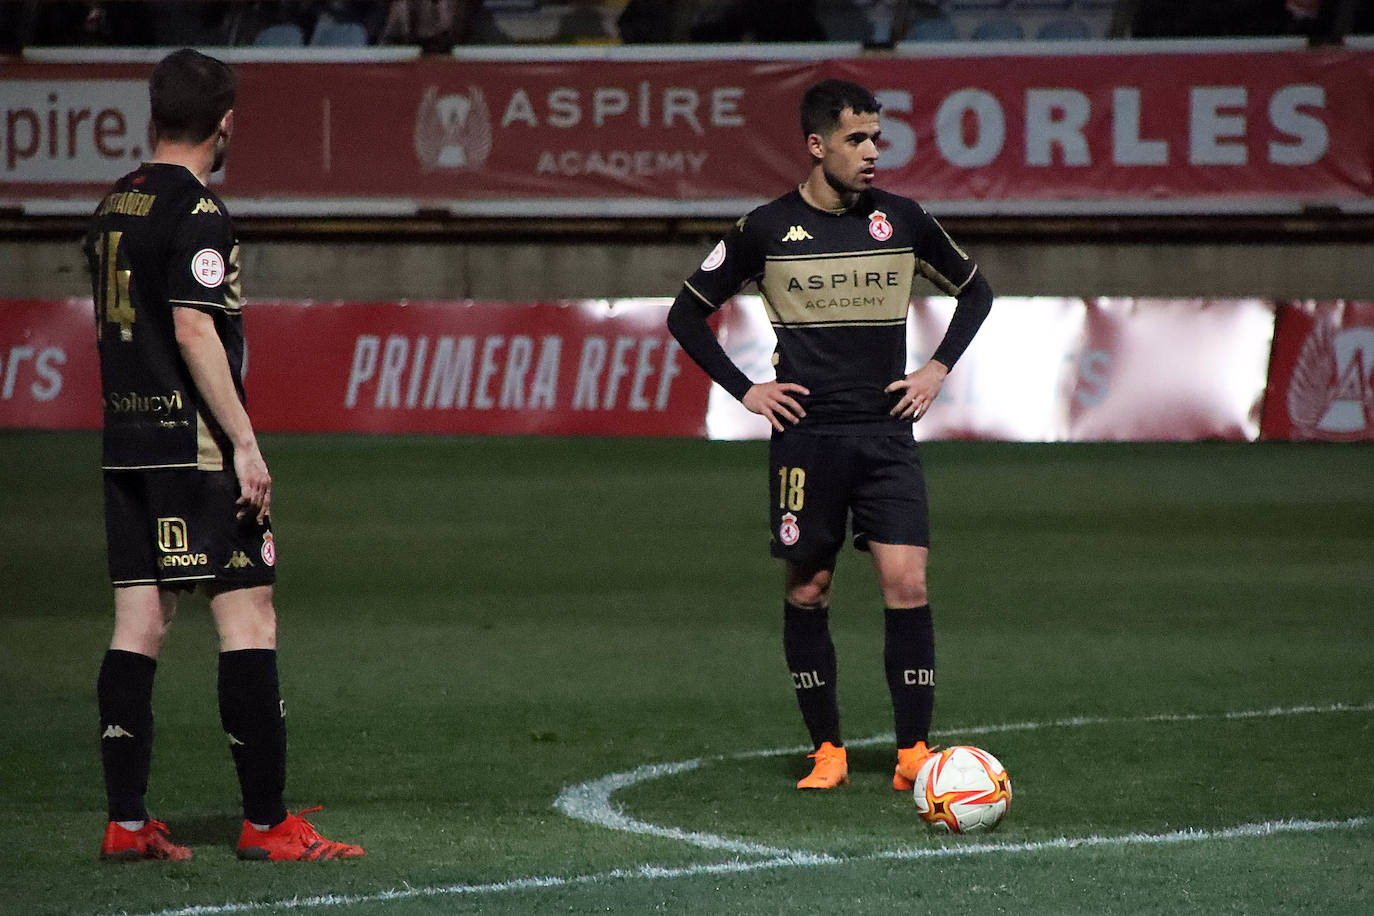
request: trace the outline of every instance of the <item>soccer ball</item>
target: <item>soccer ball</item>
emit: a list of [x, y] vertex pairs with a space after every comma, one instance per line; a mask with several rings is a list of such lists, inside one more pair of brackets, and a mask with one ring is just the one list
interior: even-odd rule
[[934, 753], [924, 762], [914, 781], [913, 795], [919, 814], [933, 829], [956, 833], [968, 833], [992, 830], [1000, 823], [1008, 810], [1011, 798], [1011, 783], [1007, 771], [995, 757], [986, 751], [972, 746], [953, 746]]

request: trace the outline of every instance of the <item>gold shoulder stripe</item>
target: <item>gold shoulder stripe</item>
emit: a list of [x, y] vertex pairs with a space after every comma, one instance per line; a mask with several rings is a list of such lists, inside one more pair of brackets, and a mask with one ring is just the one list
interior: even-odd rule
[[967, 277], [957, 288], [958, 292], [961, 293], [968, 285], [977, 273], [978, 271], [977, 265], [975, 264]]
[[684, 287], [694, 295], [704, 304], [713, 310], [719, 308], [719, 304], [713, 303], [705, 296], [688, 282], [684, 282]]
[[930, 264], [921, 259], [917, 258], [915, 264], [917, 271], [947, 296], [957, 296], [961, 287], [957, 286]]

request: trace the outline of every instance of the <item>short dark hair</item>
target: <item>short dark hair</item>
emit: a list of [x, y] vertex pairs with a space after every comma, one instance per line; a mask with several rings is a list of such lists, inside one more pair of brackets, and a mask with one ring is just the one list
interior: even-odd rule
[[803, 136], [814, 134], [825, 136], [833, 132], [839, 123], [841, 114], [846, 109], [851, 110], [856, 114], [877, 114], [882, 108], [870, 89], [851, 81], [836, 79], [827, 79], [810, 86], [804, 94], [800, 106], [800, 119]]
[[222, 61], [188, 48], [171, 53], [154, 67], [149, 83], [150, 103], [153, 126], [158, 138], [182, 142], [199, 143], [214, 135], [225, 113], [233, 107], [236, 99], [237, 79], [232, 69]]

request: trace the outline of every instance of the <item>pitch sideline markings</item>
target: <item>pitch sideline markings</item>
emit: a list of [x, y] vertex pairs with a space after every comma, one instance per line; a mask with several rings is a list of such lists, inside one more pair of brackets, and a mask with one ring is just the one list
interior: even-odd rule
[[530, 890], [591, 886], [629, 880], [656, 880], [750, 873], [774, 869], [894, 860], [905, 861], [960, 858], [994, 854], [1012, 854], [1137, 845], [1163, 846], [1194, 842], [1258, 838], [1276, 835], [1358, 829], [1374, 824], [1374, 817], [1354, 817], [1342, 820], [1284, 820], [1253, 823], [1213, 830], [1189, 828], [1158, 834], [1136, 833], [1113, 836], [1094, 835], [1039, 841], [915, 847], [847, 857], [804, 855], [670, 867], [647, 864], [634, 868], [571, 876], [532, 876], [500, 882], [401, 888], [361, 895], [327, 895], [271, 901], [199, 905], [157, 911], [140, 916], [225, 916], [240, 913], [343, 907], [429, 898], [472, 897]]
[[[1187, 828], [1160, 834], [1135, 833], [1113, 836], [1091, 835], [1053, 840], [909, 847], [858, 856], [835, 856], [781, 849], [648, 823], [629, 817], [610, 802], [611, 793], [638, 783], [693, 770], [709, 762], [752, 759], [810, 750], [803, 747], [741, 752], [679, 762], [648, 765], [568, 788], [559, 794], [554, 806], [569, 816], [607, 828], [676, 839], [706, 848], [763, 856], [749, 861], [733, 860], [717, 863], [668, 867], [647, 863], [637, 868], [569, 876], [529, 876], [498, 882], [401, 888], [360, 895], [328, 895], [257, 902], [235, 902], [152, 911], [139, 916], [225, 916], [229, 914], [343, 907], [426, 898], [471, 897], [551, 888], [589, 886], [627, 880], [655, 880], [749, 873], [782, 868], [812, 867], [892, 860], [909, 861], [1136, 845], [1166, 846], [1184, 843], [1269, 837], [1274, 835], [1359, 829], [1374, 824], [1374, 817], [1354, 817], [1342, 820], [1287, 820], [1253, 823], [1212, 830]], [[936, 736], [963, 735], [1142, 722], [1181, 722], [1254, 719], [1310, 714], [1374, 711], [1372, 703], [1287, 707], [1208, 714], [1162, 714], [1139, 717], [1077, 717], [1046, 722], [1024, 722], [940, 730]], [[888, 734], [847, 743], [862, 747], [892, 740]], [[589, 819], [594, 812], [601, 820]]]

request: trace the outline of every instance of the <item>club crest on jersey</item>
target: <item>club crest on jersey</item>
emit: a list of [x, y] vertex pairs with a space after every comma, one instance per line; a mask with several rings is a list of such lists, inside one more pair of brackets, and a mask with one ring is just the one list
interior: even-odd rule
[[892, 224], [888, 221], [885, 213], [875, 210], [869, 216], [869, 233], [876, 241], [885, 241], [892, 237], [893, 231]]
[[793, 513], [789, 512], [783, 515], [778, 532], [779, 540], [786, 546], [794, 546], [800, 538], [800, 531], [797, 518]]
[[222, 255], [214, 249], [208, 248], [199, 251], [192, 257], [191, 268], [192, 274], [200, 284], [208, 288], [215, 288], [221, 285], [225, 278], [225, 263]]
[[725, 259], [726, 251], [724, 240], [721, 240], [712, 250], [705, 259], [700, 266], [701, 270], [711, 272], [721, 266]]
[[276, 556], [276, 549], [273, 535], [270, 531], [264, 533], [261, 551], [261, 556], [264, 563], [270, 567], [275, 566]]

